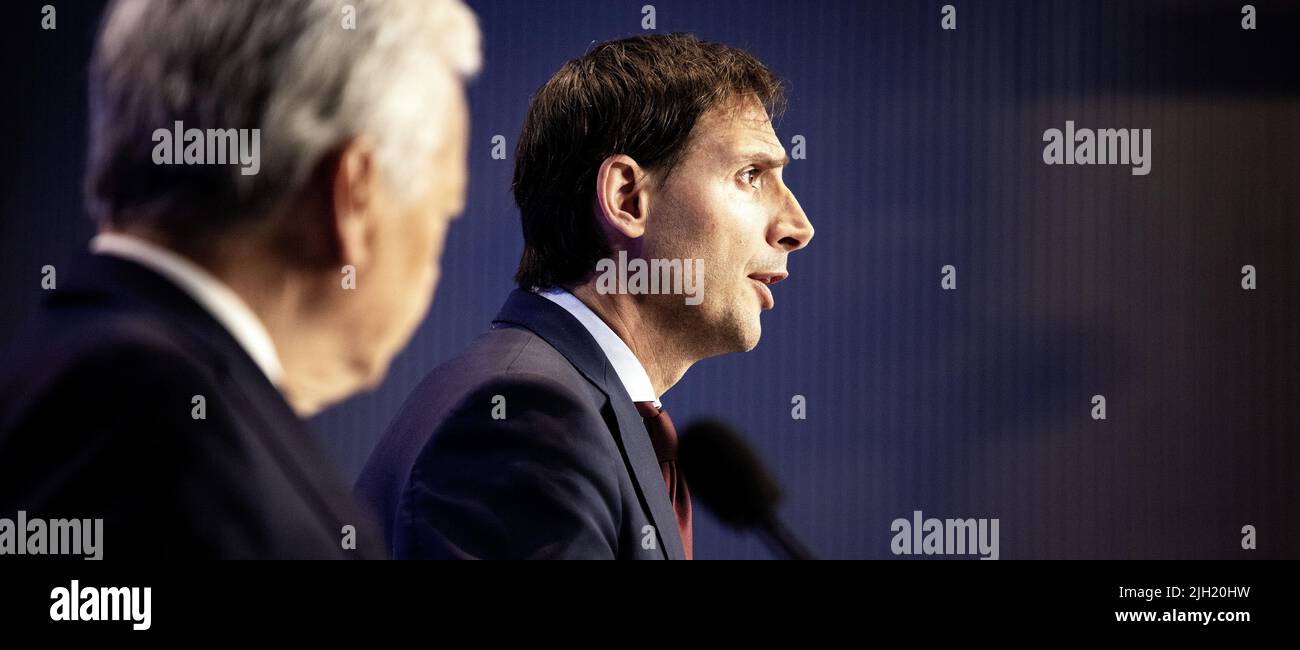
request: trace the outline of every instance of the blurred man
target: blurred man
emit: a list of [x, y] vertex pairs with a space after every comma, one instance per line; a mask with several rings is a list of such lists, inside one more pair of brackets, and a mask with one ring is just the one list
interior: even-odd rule
[[382, 556], [383, 551], [333, 468], [300, 418], [377, 383], [425, 313], [437, 283], [441, 253], [449, 222], [462, 210], [466, 181], [467, 110], [460, 81], [479, 66], [478, 30], [473, 15], [459, 0], [217, 2], [122, 0], [108, 7], [90, 66], [91, 139], [87, 185], [88, 202], [101, 230], [84, 261], [64, 275], [5, 358], [0, 384], [0, 512], [10, 518], [103, 518], [103, 557], [325, 558]]
[[760, 337], [760, 313], [775, 305], [769, 286], [787, 277], [787, 257], [810, 241], [814, 230], [781, 175], [787, 158], [768, 116], [781, 99], [780, 84], [759, 61], [741, 50], [680, 35], [631, 38], [602, 44], [562, 67], [537, 93], [528, 111], [517, 152], [513, 191], [521, 212], [525, 247], [513, 291], [490, 330], [460, 356], [433, 371], [414, 392], [363, 471], [357, 493], [376, 506], [395, 556], [419, 558], [691, 558], [691, 496], [675, 465], [675, 431], [659, 399], [701, 358], [753, 349]]

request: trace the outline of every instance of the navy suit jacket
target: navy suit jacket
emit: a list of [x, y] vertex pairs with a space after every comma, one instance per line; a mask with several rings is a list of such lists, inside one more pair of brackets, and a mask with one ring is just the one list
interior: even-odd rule
[[411, 395], [363, 470], [357, 486], [358, 496], [378, 513], [393, 555], [399, 558], [575, 558], [682, 559], [683, 547], [662, 474], [645, 424], [602, 350], [581, 323], [561, 307], [534, 293], [515, 289], [493, 323], [466, 351], [431, 372]]
[[[48, 296], [5, 355], [0, 370], [0, 516], [11, 517], [20, 509], [30, 518], [103, 519], [103, 558], [360, 558], [384, 556], [372, 521], [357, 509], [346, 486], [307, 428], [236, 340], [200, 305], [163, 277], [136, 263], [104, 255], [86, 255]], [[357, 549], [343, 549], [343, 525], [356, 527]], [[195, 395], [204, 396], [205, 418], [194, 419]]]

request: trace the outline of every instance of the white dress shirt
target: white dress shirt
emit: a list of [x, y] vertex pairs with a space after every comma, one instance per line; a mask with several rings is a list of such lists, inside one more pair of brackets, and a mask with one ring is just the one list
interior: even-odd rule
[[569, 292], [561, 288], [550, 288], [536, 291], [542, 296], [563, 308], [576, 318], [593, 337], [611, 364], [633, 402], [652, 401], [657, 408], [662, 406], [651, 381], [642, 364], [624, 341], [596, 314], [580, 300]]
[[213, 275], [193, 262], [165, 248], [132, 236], [116, 233], [104, 233], [92, 238], [90, 245], [92, 252], [116, 257], [137, 263], [159, 274], [175, 285], [197, 302], [229, 332], [273, 384], [278, 385], [283, 375], [283, 369], [272, 339], [262, 322], [252, 310], [235, 292]]

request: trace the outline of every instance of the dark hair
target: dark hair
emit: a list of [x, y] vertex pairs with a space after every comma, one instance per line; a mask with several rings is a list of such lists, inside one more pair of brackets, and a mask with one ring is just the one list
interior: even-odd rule
[[606, 42], [561, 67], [532, 99], [519, 139], [512, 187], [521, 218], [525, 246], [515, 278], [521, 288], [560, 286], [585, 278], [610, 251], [593, 214], [596, 175], [602, 162], [611, 155], [628, 155], [644, 168], [668, 172], [679, 161], [699, 117], [711, 109], [739, 96], [755, 96], [770, 111], [779, 110], [783, 97], [782, 84], [760, 61], [745, 51], [722, 44], [701, 41], [689, 34], [641, 36]]

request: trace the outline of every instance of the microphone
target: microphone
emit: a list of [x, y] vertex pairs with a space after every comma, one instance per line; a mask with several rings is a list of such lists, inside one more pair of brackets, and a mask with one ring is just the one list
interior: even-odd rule
[[691, 493], [723, 522], [737, 530], [757, 530], [779, 554], [788, 559], [808, 560], [815, 559], [809, 551], [779, 519], [776, 512], [781, 496], [779, 485], [752, 448], [727, 423], [708, 419], [691, 422], [679, 438], [678, 463]]

